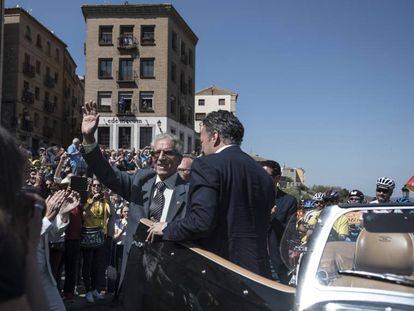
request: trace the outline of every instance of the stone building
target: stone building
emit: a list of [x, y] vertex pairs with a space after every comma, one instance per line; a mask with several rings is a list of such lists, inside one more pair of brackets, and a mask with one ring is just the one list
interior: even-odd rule
[[194, 111], [195, 49], [198, 38], [172, 5], [167, 4], [153, 5], [125, 5], [86, 5], [81, 7], [86, 23], [86, 67], [85, 100], [96, 100], [101, 117], [97, 135], [98, 144], [112, 149], [125, 148], [142, 148], [150, 144], [156, 134], [168, 132], [177, 135], [183, 143], [185, 153], [194, 149], [194, 125], [193, 121]]
[[[13, 132], [20, 141], [36, 149], [40, 146], [54, 144], [68, 144], [72, 136], [77, 132], [80, 125], [80, 105], [83, 100], [83, 90], [76, 74], [76, 65], [69, 53], [65, 43], [22, 8], [15, 8], [5, 9], [4, 34], [3, 79], [2, 106], [1, 124]], [[64, 93], [64, 86], [67, 81], [73, 81], [75, 100]], [[68, 119], [68, 111], [70, 114], [71, 120]]]
[[236, 105], [238, 97], [238, 94], [233, 91], [222, 88], [215, 86], [211, 86], [196, 93], [195, 98], [195, 115], [194, 128], [197, 133], [200, 133], [201, 127], [201, 122], [207, 114], [213, 111], [222, 110], [226, 110], [232, 112], [236, 115]]

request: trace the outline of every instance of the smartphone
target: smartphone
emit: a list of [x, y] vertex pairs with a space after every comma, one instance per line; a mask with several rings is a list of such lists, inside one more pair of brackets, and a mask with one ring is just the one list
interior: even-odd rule
[[73, 190], [79, 193], [81, 203], [85, 203], [87, 199], [88, 194], [87, 191], [87, 179], [86, 177], [72, 176], [70, 178], [70, 186], [71, 190]]

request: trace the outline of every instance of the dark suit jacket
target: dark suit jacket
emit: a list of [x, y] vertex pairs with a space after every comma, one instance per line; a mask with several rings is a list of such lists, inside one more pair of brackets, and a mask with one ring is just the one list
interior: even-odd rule
[[199, 239], [195, 241], [202, 247], [258, 274], [268, 276], [270, 271], [267, 249], [267, 234], [269, 226], [270, 212], [274, 204], [274, 188], [270, 176], [250, 157], [242, 151], [239, 146], [231, 146], [218, 153], [198, 158], [193, 162], [188, 201], [189, 208], [184, 219], [171, 222], [163, 231], [165, 240]]
[[272, 218], [271, 222], [272, 228], [275, 231], [279, 241], [281, 240], [284, 230], [288, 222], [292, 216], [296, 214], [297, 208], [297, 202], [296, 198], [288, 194], [280, 189], [277, 189], [276, 199], [275, 200], [275, 204], [277, 207], [276, 214]]
[[[111, 167], [100, 151], [99, 147], [95, 147], [91, 152], [87, 153], [83, 152], [83, 157], [91, 170], [104, 185], [130, 202], [129, 208], [128, 223], [125, 239], [124, 248], [124, 258], [126, 258], [133, 240], [133, 236], [137, 229], [140, 219], [149, 217], [149, 207], [151, 203], [153, 187], [156, 179], [156, 174], [154, 170], [150, 169], [145, 169], [139, 170], [134, 174], [129, 174], [114, 167]], [[171, 200], [167, 217], [167, 221], [171, 221], [185, 217], [186, 197], [188, 186], [178, 175], [176, 185]], [[124, 264], [127, 260], [123, 260], [123, 270], [125, 269]]]

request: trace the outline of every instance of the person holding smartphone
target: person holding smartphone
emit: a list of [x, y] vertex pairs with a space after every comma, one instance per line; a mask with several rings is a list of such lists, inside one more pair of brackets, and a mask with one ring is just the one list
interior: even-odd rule
[[91, 187], [91, 193], [86, 203], [83, 208], [83, 223], [81, 237], [81, 245], [84, 263], [83, 261], [82, 275], [85, 285], [86, 293], [85, 297], [88, 302], [93, 303], [95, 299], [102, 299], [105, 297], [99, 292], [105, 288], [101, 288], [105, 283], [105, 247], [104, 243], [107, 232], [107, 224], [110, 213], [109, 201], [105, 198], [102, 185], [97, 179], [93, 179]]

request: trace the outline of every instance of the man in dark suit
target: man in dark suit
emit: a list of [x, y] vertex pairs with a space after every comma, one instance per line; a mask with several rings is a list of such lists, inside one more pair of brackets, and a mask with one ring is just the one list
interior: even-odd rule
[[195, 240], [198, 245], [223, 257], [251, 271], [270, 278], [270, 268], [267, 247], [267, 235], [269, 226], [270, 212], [274, 204], [274, 190], [271, 179], [261, 167], [250, 157], [240, 149], [244, 131], [242, 124], [232, 113], [220, 110], [207, 115], [203, 122], [200, 137], [202, 148], [205, 156], [198, 158], [193, 162], [188, 200], [189, 208], [184, 219], [165, 223], [156, 223], [151, 227], [148, 239], [152, 240], [155, 234], [163, 235], [163, 239], [177, 241], [190, 239]]
[[269, 252], [273, 268], [276, 274], [276, 278], [283, 282], [287, 282], [287, 273], [288, 271], [281, 258], [280, 247], [280, 243], [287, 224], [293, 215], [295, 215], [297, 210], [297, 202], [296, 198], [282, 191], [277, 185], [281, 177], [281, 168], [278, 162], [271, 160], [260, 162], [260, 163], [265, 171], [272, 177], [276, 191], [275, 205], [272, 210], [271, 217], [271, 229], [269, 232]]
[[145, 169], [139, 170], [134, 174], [129, 174], [109, 165], [103, 156], [95, 140], [94, 136], [99, 120], [99, 116], [96, 112], [96, 102], [87, 102], [83, 108], [82, 132], [83, 136], [83, 156], [90, 169], [104, 185], [130, 202], [127, 229], [124, 244], [124, 250], [121, 273], [121, 282], [124, 274], [128, 255], [133, 239], [133, 235], [136, 231], [141, 218], [151, 218], [156, 221], [165, 221], [170, 222], [184, 217], [186, 204], [187, 185], [180, 177], [177, 172], [177, 168], [181, 161], [180, 143], [175, 137], [169, 134], [158, 135], [153, 142], [153, 153], [154, 169]]

